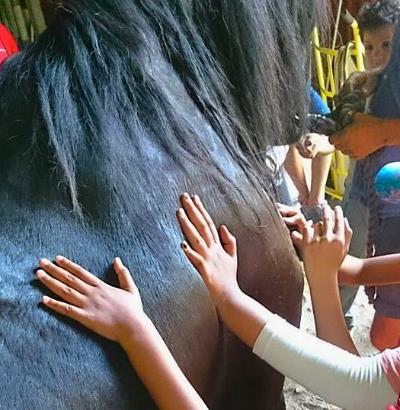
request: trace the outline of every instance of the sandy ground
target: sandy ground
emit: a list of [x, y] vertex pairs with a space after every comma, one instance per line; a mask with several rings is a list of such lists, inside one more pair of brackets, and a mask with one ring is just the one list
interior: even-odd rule
[[[365, 294], [361, 288], [358, 293], [355, 303], [352, 308], [355, 326], [352, 332], [352, 336], [361, 354], [370, 354], [376, 352], [369, 342], [369, 330], [373, 315], [374, 310], [368, 303]], [[286, 379], [285, 388], [286, 405], [288, 410], [319, 409], [325, 409], [336, 410], [339, 408], [329, 404], [316, 395], [289, 379]], [[311, 305], [309, 289], [306, 286], [303, 299], [303, 313], [302, 317], [301, 328], [311, 334], [315, 334], [314, 322]]]

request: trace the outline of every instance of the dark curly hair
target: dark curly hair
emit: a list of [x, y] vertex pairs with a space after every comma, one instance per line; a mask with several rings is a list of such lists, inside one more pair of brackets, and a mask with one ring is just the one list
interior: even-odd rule
[[358, 22], [362, 31], [372, 31], [377, 29], [382, 26], [389, 24], [396, 24], [399, 18], [400, 14], [400, 0], [377, 0], [370, 3], [364, 4], [360, 11], [358, 15]]

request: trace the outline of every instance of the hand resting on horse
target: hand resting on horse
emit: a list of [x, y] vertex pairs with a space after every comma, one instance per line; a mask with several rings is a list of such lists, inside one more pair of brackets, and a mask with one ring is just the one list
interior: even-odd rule
[[[348, 332], [341, 309], [337, 283], [337, 272], [346, 254], [351, 236], [351, 232], [340, 208], [336, 208], [334, 212], [326, 207], [323, 221], [314, 228], [305, 222], [301, 215], [286, 208], [280, 207], [293, 227], [303, 227], [301, 239], [305, 266], [312, 290], [317, 329], [319, 336], [330, 343], [309, 335], [292, 326], [243, 293], [238, 285], [236, 268], [237, 260], [235, 239], [226, 226], [222, 226], [218, 229], [197, 196], [191, 197], [185, 193], [181, 198], [182, 208], [178, 211], [177, 216], [186, 240], [181, 246], [189, 260], [202, 277], [221, 318], [235, 334], [261, 358], [283, 374], [301, 383], [329, 401], [341, 407], [351, 409], [371, 409], [384, 408], [386, 404], [396, 399], [396, 394], [383, 374], [380, 357], [360, 358]], [[371, 382], [378, 396], [370, 397]]]
[[116, 258], [113, 263], [115, 271], [119, 280], [120, 288], [113, 287], [105, 283], [78, 265], [61, 256], [56, 256], [56, 264], [44, 259], [40, 261], [40, 268], [36, 274], [38, 279], [56, 295], [66, 302], [61, 302], [53, 298], [44, 296], [42, 300], [47, 307], [78, 322], [100, 335], [120, 344], [126, 353], [131, 363], [140, 377], [159, 408], [163, 410], [170, 410], [174, 409], [183, 410], [199, 410], [207, 408], [202, 400], [183, 374], [151, 321], [144, 312], [139, 292], [128, 270], [122, 263], [120, 259]]
[[[188, 259], [200, 274], [221, 317], [228, 327], [262, 359], [282, 373], [296, 380], [334, 404], [351, 409], [377, 409], [396, 399], [396, 394], [382, 372], [380, 357], [361, 358], [329, 343], [307, 334], [294, 327], [242, 292], [237, 281], [237, 263], [236, 240], [225, 225], [217, 229], [198, 197], [185, 194], [181, 197], [181, 207], [176, 214], [186, 240], [180, 245]], [[62, 257], [56, 257], [57, 265], [45, 260], [41, 261], [38, 279], [67, 303], [44, 297], [44, 302], [46, 306], [79, 322], [103, 336], [120, 343], [160, 409], [200, 409], [207, 408], [180, 370], [154, 326], [143, 311], [138, 291], [129, 273], [118, 258], [113, 263], [120, 281], [121, 289], [112, 288], [75, 264]], [[335, 276], [347, 248], [346, 231], [343, 215], [339, 209], [334, 213], [334, 221], [327, 217], [316, 229], [306, 224], [303, 233], [303, 247], [305, 266], [314, 277], [323, 266], [313, 260], [318, 255], [321, 261], [330, 260], [326, 270], [328, 280], [319, 280], [325, 287], [324, 292], [335, 292]], [[341, 310], [332, 305], [326, 305], [317, 317], [328, 316], [332, 325], [332, 309], [341, 314]], [[348, 338], [336, 342], [349, 350]], [[374, 396], [369, 395], [373, 386]], [[347, 331], [343, 320], [343, 330]], [[319, 309], [316, 303], [313, 308]]]
[[[370, 286], [379, 286], [400, 284], [400, 254], [394, 254], [365, 259], [354, 257], [347, 254], [344, 259], [340, 267], [338, 274], [338, 280], [339, 284]], [[283, 220], [289, 229], [295, 249], [301, 260], [303, 260], [303, 232], [307, 222], [301, 211], [298, 207], [293, 207], [280, 204], [276, 205]], [[351, 230], [346, 219], [346, 231]]]

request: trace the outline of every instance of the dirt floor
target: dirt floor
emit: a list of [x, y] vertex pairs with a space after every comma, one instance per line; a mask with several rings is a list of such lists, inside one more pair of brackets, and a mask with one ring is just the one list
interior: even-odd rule
[[[373, 315], [374, 310], [368, 303], [363, 290], [359, 290], [355, 303], [352, 308], [355, 326], [351, 333], [358, 349], [361, 354], [370, 354], [376, 352], [369, 342], [369, 330]], [[322, 409], [328, 409], [332, 410], [339, 408], [329, 404], [316, 395], [287, 378], [285, 385], [285, 393], [287, 408], [289, 410]], [[301, 328], [310, 333], [315, 334], [314, 322], [311, 305], [309, 289], [306, 286], [303, 299], [303, 312]]]

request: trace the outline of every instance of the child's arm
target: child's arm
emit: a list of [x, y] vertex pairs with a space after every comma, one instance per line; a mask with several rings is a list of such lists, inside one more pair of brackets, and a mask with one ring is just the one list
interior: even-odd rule
[[353, 257], [349, 255], [345, 258], [339, 271], [339, 283], [353, 285], [378, 286], [397, 284], [400, 284], [400, 254], [392, 254], [366, 259], [361, 259]]
[[312, 174], [311, 179], [311, 186], [309, 195], [308, 206], [313, 206], [323, 204], [325, 200], [325, 188], [330, 169], [332, 159], [332, 155], [318, 155], [312, 159], [311, 170]]
[[139, 292], [129, 272], [122, 264], [118, 257], [114, 262], [114, 267], [118, 277], [121, 289], [110, 286], [72, 262], [62, 257], [56, 257], [57, 265], [43, 259], [40, 263], [41, 270], [36, 271], [38, 279], [54, 293], [66, 302], [61, 302], [45, 296], [42, 301], [47, 307], [80, 323], [89, 329], [107, 338], [120, 344], [128, 356], [130, 361], [159, 408], [169, 410], [198, 410], [207, 408], [202, 400], [181, 371], [164, 342], [151, 321], [143, 311]]
[[[188, 258], [199, 272], [206, 284], [222, 318], [234, 332], [248, 345], [252, 346], [259, 333], [267, 321], [268, 311], [243, 293], [239, 288], [236, 273], [236, 246], [235, 239], [224, 225], [218, 231], [197, 195], [192, 200], [186, 193], [181, 199], [183, 208], [178, 211], [178, 219], [188, 242], [183, 244], [183, 249]], [[335, 221], [330, 221], [331, 212], [329, 207], [324, 209], [324, 222], [318, 225], [315, 231], [307, 224], [303, 230], [302, 247], [305, 269], [310, 285], [317, 331], [319, 337], [353, 353], [358, 354], [347, 329], [342, 312], [338, 290], [337, 279], [337, 272], [343, 259], [351, 237], [351, 232], [345, 228], [343, 215], [339, 206], [335, 211]]]
[[317, 224], [313, 228], [308, 223], [303, 231], [303, 258], [305, 271], [310, 288], [316, 327], [318, 337], [352, 353], [358, 354], [347, 328], [342, 311], [338, 287], [338, 271], [347, 252], [352, 234], [350, 227], [344, 219], [342, 209], [337, 206], [333, 212], [327, 205], [324, 209], [323, 221]]
[[178, 210], [177, 217], [182, 230], [187, 240], [181, 244], [182, 249], [193, 266], [198, 270], [210, 293], [211, 297], [221, 316], [234, 333], [238, 335], [249, 347], [253, 346], [258, 336], [265, 325], [270, 314], [263, 306], [243, 293], [239, 287], [237, 280], [237, 260], [236, 241], [225, 226], [221, 226], [218, 231], [197, 195], [192, 200], [188, 194], [184, 194], [181, 198], [182, 208]]
[[[400, 284], [400, 254], [392, 254], [366, 259], [360, 259], [347, 254], [339, 270], [338, 278], [339, 284], [374, 286], [380, 286], [396, 284]], [[277, 204], [278, 210], [287, 226], [292, 232], [292, 239], [296, 249], [302, 259], [303, 247], [303, 238], [302, 234], [306, 223], [306, 221], [299, 208]]]
[[303, 160], [298, 151], [295, 145], [291, 145], [287, 153], [285, 160], [283, 164], [286, 171], [292, 180], [299, 194], [299, 198], [298, 199], [301, 204], [306, 203], [309, 195], [309, 191], [305, 175], [304, 170]]
[[[197, 195], [192, 199], [186, 194], [181, 197], [182, 208], [176, 213], [187, 242], [182, 243], [182, 249], [194, 267], [198, 270], [206, 285], [221, 317], [235, 334], [245, 342], [260, 357], [283, 374], [297, 381], [331, 402], [344, 408], [369, 410], [383, 408], [391, 401], [396, 400], [396, 394], [385, 377], [379, 357], [361, 358], [346, 351], [300, 331], [272, 313], [242, 292], [237, 282], [236, 270], [237, 266], [235, 239], [224, 225], [218, 231]], [[343, 228], [338, 252], [330, 256], [330, 265], [340, 265], [346, 244]], [[314, 238], [306, 234], [305, 259], [313, 252], [308, 252], [306, 248], [315, 246]], [[312, 261], [308, 261], [310, 271], [313, 272]], [[336, 319], [328, 315], [330, 323]]]

